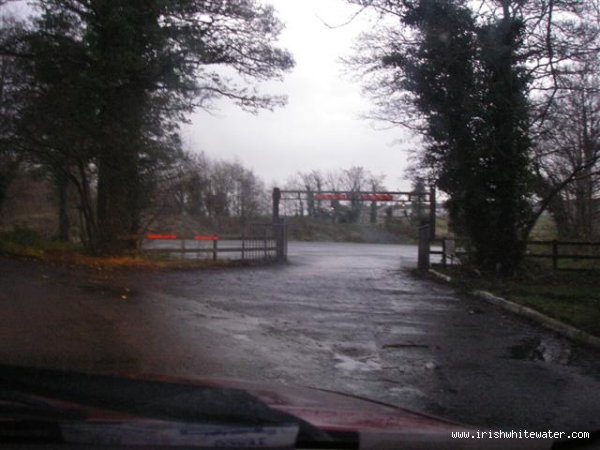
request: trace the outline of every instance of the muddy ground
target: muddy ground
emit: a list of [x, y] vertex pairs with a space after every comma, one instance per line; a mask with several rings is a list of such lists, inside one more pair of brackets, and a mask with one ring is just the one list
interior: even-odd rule
[[408, 271], [416, 264], [416, 249], [410, 246], [330, 243], [290, 243], [290, 264], [279, 266], [183, 271], [97, 270], [43, 265], [33, 261], [0, 258], [0, 362], [106, 372], [141, 372], [172, 375], [230, 377], [323, 388], [366, 397], [480, 426], [565, 431], [600, 429], [600, 353], [576, 345], [536, 325], [476, 299], [463, 296], [443, 284], [413, 277]]

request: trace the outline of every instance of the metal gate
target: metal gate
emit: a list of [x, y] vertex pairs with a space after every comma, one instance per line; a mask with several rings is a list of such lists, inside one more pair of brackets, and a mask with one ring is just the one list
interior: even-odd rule
[[168, 234], [150, 233], [146, 234], [142, 244], [142, 251], [150, 253], [159, 253], [184, 259], [211, 259], [215, 261], [220, 259], [243, 260], [285, 261], [287, 257], [287, 237], [285, 221], [280, 221], [269, 223], [251, 223], [243, 227], [239, 235], [200, 234], [190, 235], [172, 233]]
[[284, 220], [271, 223], [254, 223], [245, 227], [241, 237], [241, 259], [244, 260], [248, 259], [255, 260], [259, 259], [283, 261], [287, 260], [287, 234]]
[[429, 266], [430, 242], [436, 238], [436, 188], [431, 185], [429, 192], [403, 191], [322, 191], [300, 190], [282, 190], [278, 188], [273, 188], [272, 199], [272, 222], [274, 226], [281, 224], [282, 228], [282, 244], [286, 249], [282, 255], [282, 259], [287, 258], [287, 234], [285, 230], [284, 220], [280, 215], [280, 203], [285, 200], [303, 202], [307, 205], [312, 205], [316, 202], [326, 200], [334, 201], [384, 203], [392, 204], [397, 203], [412, 203], [416, 201], [427, 205], [429, 210], [428, 217], [423, 219], [419, 225], [419, 237], [418, 241], [419, 249], [418, 268], [425, 271]]

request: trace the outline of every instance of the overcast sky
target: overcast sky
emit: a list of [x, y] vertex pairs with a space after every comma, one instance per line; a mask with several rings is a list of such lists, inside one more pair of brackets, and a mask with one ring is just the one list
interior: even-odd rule
[[356, 9], [342, 0], [267, 0], [277, 8], [278, 17], [287, 25], [280, 38], [280, 45], [292, 52], [297, 66], [273, 92], [285, 92], [288, 96], [287, 106], [274, 112], [261, 112], [256, 117], [224, 102], [218, 102], [219, 109], [211, 114], [201, 111], [192, 116], [192, 124], [184, 129], [184, 140], [191, 150], [204, 152], [211, 157], [227, 159], [237, 158], [247, 167], [252, 169], [269, 184], [282, 185], [286, 179], [300, 171], [320, 169], [325, 171], [361, 165], [375, 174], [386, 174], [385, 182], [388, 189], [407, 188], [411, 185], [405, 180], [403, 172], [407, 162], [406, 144], [398, 144], [398, 139], [407, 139], [402, 130], [378, 130], [358, 116], [369, 109], [369, 101], [361, 96], [360, 86], [343, 74], [339, 58], [350, 53], [353, 42], [357, 35], [370, 25], [367, 18], [360, 17], [349, 25], [333, 29], [327, 27], [322, 23], [343, 24]]
[[[404, 170], [407, 165], [408, 134], [402, 130], [380, 130], [358, 116], [370, 109], [369, 100], [361, 96], [359, 84], [350, 80], [350, 75], [344, 75], [339, 58], [351, 54], [354, 41], [361, 32], [367, 30], [371, 23], [364, 13], [344, 27], [328, 28], [323, 22], [333, 25], [345, 24], [357, 9], [343, 0], [263, 0], [275, 6], [278, 17], [287, 25], [280, 37], [279, 45], [293, 53], [297, 66], [278, 84], [267, 92], [288, 94], [288, 105], [273, 112], [264, 111], [254, 116], [225, 101], [216, 103], [217, 110], [210, 113], [199, 111], [192, 116], [190, 125], [183, 128], [183, 137], [186, 147], [193, 151], [202, 151], [210, 157], [230, 160], [236, 158], [247, 167], [252, 169], [269, 185], [281, 185], [300, 170], [304, 172], [316, 169], [326, 171], [361, 166], [377, 175], [384, 174], [386, 187], [390, 189], [410, 189], [410, 182], [404, 179]], [[24, 1], [13, 4], [12, 8], [19, 15], [24, 15], [31, 11]]]

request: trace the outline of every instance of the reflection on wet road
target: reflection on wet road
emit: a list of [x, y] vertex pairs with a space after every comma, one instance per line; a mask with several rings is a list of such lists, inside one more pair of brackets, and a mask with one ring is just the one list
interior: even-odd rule
[[480, 426], [569, 431], [600, 429], [600, 354], [575, 345], [538, 326], [476, 299], [462, 296], [446, 285], [413, 277], [409, 272], [416, 264], [416, 248], [409, 246], [330, 243], [289, 243], [289, 265], [191, 271], [128, 271], [109, 273], [46, 267], [29, 262], [4, 260], [4, 278], [0, 276], [0, 304], [6, 325], [1, 331], [0, 361], [89, 369], [139, 371], [172, 375], [229, 377], [314, 387], [352, 394], [439, 415]]
[[[547, 331], [476, 299], [462, 297], [446, 286], [413, 277], [407, 272], [416, 264], [416, 248], [407, 246], [324, 243], [291, 243], [290, 264], [280, 267], [266, 267], [198, 274], [188, 273], [170, 274], [152, 284], [153, 297], [169, 294], [164, 300], [177, 308], [156, 319], [161, 327], [176, 321], [181, 341], [195, 340], [203, 350], [202, 359], [210, 355], [208, 363], [199, 365], [190, 360], [184, 371], [211, 375], [247, 378], [315, 387], [349, 393], [482, 425], [507, 426], [600, 428], [600, 364], [594, 355]], [[169, 367], [176, 371], [185, 367]]]

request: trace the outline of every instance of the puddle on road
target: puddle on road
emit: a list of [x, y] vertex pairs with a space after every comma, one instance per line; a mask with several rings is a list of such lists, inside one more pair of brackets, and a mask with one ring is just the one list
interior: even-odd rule
[[359, 359], [352, 358], [345, 355], [339, 354], [335, 354], [334, 357], [335, 362], [335, 367], [346, 372], [362, 372], [381, 371], [381, 364], [377, 361], [375, 356], [371, 356]]
[[84, 284], [80, 284], [79, 287], [83, 292], [94, 294], [99, 294], [103, 296], [109, 296], [125, 300], [133, 296], [134, 292], [130, 288], [91, 282]]
[[566, 344], [561, 343], [555, 340], [545, 339], [538, 336], [523, 339], [515, 345], [508, 347], [509, 355], [508, 357], [512, 359], [530, 361], [538, 361], [566, 365], [570, 364], [571, 356], [571, 348]]
[[389, 295], [407, 295], [414, 296], [415, 292], [414, 289], [410, 289], [388, 288], [377, 288], [379, 287], [373, 288], [369, 287], [368, 290], [371, 293], [375, 292], [378, 293]]

